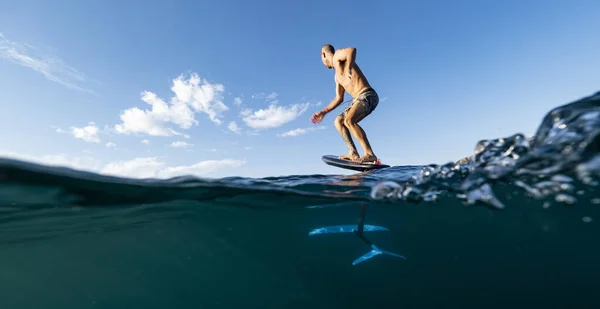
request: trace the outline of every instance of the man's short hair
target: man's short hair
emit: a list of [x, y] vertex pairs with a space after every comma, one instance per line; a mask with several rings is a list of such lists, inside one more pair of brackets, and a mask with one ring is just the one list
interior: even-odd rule
[[322, 51], [327, 51], [333, 54], [334, 53], [335, 53], [334, 47], [330, 44], [324, 44], [322, 47]]

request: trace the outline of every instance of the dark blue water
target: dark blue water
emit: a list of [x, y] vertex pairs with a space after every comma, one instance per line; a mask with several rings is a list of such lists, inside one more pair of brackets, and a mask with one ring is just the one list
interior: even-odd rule
[[[598, 308], [600, 304], [597, 287], [600, 270], [598, 242], [600, 211], [600, 93], [554, 109], [547, 114], [533, 138], [517, 135], [476, 143], [473, 159], [463, 164], [397, 167], [353, 175], [303, 175], [257, 179], [241, 178], [203, 179], [184, 177], [165, 180], [137, 180], [112, 177], [6, 159], [0, 160], [0, 308], [387, 308]], [[381, 254], [354, 266], [352, 262], [372, 249], [353, 232], [309, 236], [310, 231], [323, 226], [358, 225], [363, 204], [365, 211], [364, 224], [386, 227], [389, 231], [364, 232], [378, 248], [402, 255], [406, 260]]]

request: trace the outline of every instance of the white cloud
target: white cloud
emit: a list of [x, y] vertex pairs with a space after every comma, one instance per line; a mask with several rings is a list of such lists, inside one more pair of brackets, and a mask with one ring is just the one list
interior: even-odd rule
[[143, 144], [148, 144], [151, 142], [147, 139], [145, 139], [141, 141]]
[[278, 127], [295, 119], [306, 111], [310, 104], [311, 103], [304, 103], [300, 104], [295, 104], [288, 107], [280, 106], [272, 104], [266, 109], [261, 109], [247, 114], [243, 117], [243, 121], [250, 127], [254, 129], [265, 129]]
[[153, 136], [163, 136], [182, 135], [166, 125], [169, 123], [173, 123], [184, 129], [190, 128], [192, 124], [198, 123], [194, 118], [194, 112], [185, 104], [176, 102], [169, 105], [159, 98], [153, 92], [143, 91], [141, 97], [142, 100], [152, 106], [152, 110], [142, 110], [136, 107], [125, 110], [120, 116], [122, 123], [115, 125], [115, 131], [122, 134], [141, 133]]
[[226, 159], [220, 160], [211, 160], [201, 161], [193, 165], [185, 166], [165, 167], [165, 163], [161, 161], [156, 157], [148, 157], [144, 158], [136, 158], [131, 160], [114, 162], [107, 164], [99, 173], [121, 177], [142, 178], [168, 178], [191, 175], [194, 176], [204, 176], [221, 169], [226, 168], [234, 168], [242, 166], [246, 162], [241, 160]]
[[241, 110], [240, 115], [243, 116], [247, 116], [251, 115], [253, 111], [251, 110], [253, 109], [247, 108], [243, 108], [245, 109]]
[[274, 92], [268, 93], [260, 92], [262, 93], [257, 93], [252, 95], [252, 98], [255, 99], [260, 99], [264, 100], [270, 104], [277, 104], [280, 102], [277, 100], [278, 94]]
[[166, 164], [157, 160], [159, 159], [155, 157], [148, 157], [146, 158], [137, 158], [126, 161], [118, 161], [109, 163], [100, 170], [101, 174], [124, 177], [139, 178], [150, 178], [155, 177], [157, 172]]
[[240, 129], [234, 121], [231, 121], [228, 125], [228, 129], [231, 131], [239, 134], [241, 131]]
[[58, 166], [65, 166], [70, 167], [81, 170], [94, 171], [100, 166], [101, 162], [98, 160], [88, 156], [82, 157], [71, 156], [64, 154], [56, 154], [54, 155], [44, 155], [40, 157], [39, 162], [43, 164]]
[[108, 148], [115, 148], [116, 146], [116, 144], [111, 142], [109, 142], [104, 145]]
[[100, 139], [98, 135], [99, 130], [96, 126], [94, 122], [89, 122], [87, 126], [80, 128], [74, 127], [70, 127], [71, 133], [75, 138], [80, 139], [81, 139], [87, 142], [98, 143], [100, 142]]
[[170, 147], [175, 148], [187, 148], [193, 146], [193, 144], [189, 144], [189, 143], [182, 141], [177, 141], [170, 144]]
[[122, 134], [140, 133], [155, 136], [185, 135], [171, 128], [170, 124], [176, 125], [181, 129], [188, 129], [199, 122], [195, 119], [195, 112], [205, 113], [214, 124], [221, 124], [221, 113], [229, 109], [222, 101], [222, 94], [224, 90], [224, 86], [220, 84], [212, 84], [205, 80], [201, 80], [197, 74], [193, 74], [186, 80], [182, 74], [174, 80], [171, 89], [175, 94], [168, 104], [154, 93], [147, 91], [142, 92], [141, 99], [152, 106], [151, 110], [142, 110], [136, 107], [125, 110], [120, 116], [122, 123], [115, 125], [115, 130]]
[[241, 160], [224, 159], [222, 160], [210, 160], [202, 161], [192, 165], [188, 166], [183, 166], [169, 167], [163, 170], [158, 173], [158, 177], [163, 178], [169, 178], [184, 175], [204, 176], [215, 171], [219, 169], [228, 168], [234, 168], [242, 166], [246, 162]]
[[238, 106], [241, 105], [242, 101], [241, 97], [236, 97], [235, 96], [234, 101], [233, 103]]
[[320, 126], [318, 127], [299, 128], [292, 130], [291, 130], [281, 134], [278, 134], [278, 136], [283, 137], [292, 137], [305, 134], [311, 131], [317, 130], [321, 130], [327, 128], [324, 126]]
[[66, 131], [56, 126], [51, 125], [50, 128], [53, 128], [51, 129], [55, 130], [55, 132], [60, 134], [67, 133]]
[[123, 161], [114, 161], [103, 165], [101, 161], [95, 159], [90, 157], [79, 157], [62, 154], [36, 156], [21, 154], [0, 150], [0, 157], [30, 162], [49, 166], [73, 168], [73, 169], [120, 177], [139, 178], [168, 178], [187, 175], [204, 176], [224, 168], [235, 168], [244, 165], [246, 161], [230, 159], [201, 161], [189, 166], [179, 166], [169, 167], [157, 157], [142, 157]]
[[221, 113], [229, 109], [222, 101], [222, 94], [224, 91], [224, 86], [220, 84], [211, 84], [205, 80], [201, 80], [197, 74], [193, 74], [187, 81], [181, 76], [174, 80], [171, 90], [176, 94], [176, 98], [178, 102], [182, 102], [191, 106], [195, 111], [206, 113], [215, 124], [221, 124], [221, 120], [218, 119]]
[[101, 166], [101, 162], [91, 157], [87, 156], [82, 157], [72, 156], [60, 153], [59, 154], [36, 156], [24, 154], [18, 154], [13, 152], [0, 150], [0, 157], [13, 159], [51, 166], [68, 167], [84, 171], [89, 171], [93, 172], [98, 170]]
[[278, 94], [274, 92], [268, 93], [260, 92], [262, 93], [257, 93], [252, 95], [252, 99], [256, 99], [275, 100], [278, 96]]
[[281, 134], [279, 134], [277, 135], [283, 137], [290, 136], [296, 136], [304, 134], [308, 132], [308, 130], [304, 128], [296, 128], [298, 129], [291, 130]]
[[84, 75], [65, 63], [59, 58], [46, 53], [35, 47], [29, 44], [24, 44], [8, 40], [1, 32], [0, 34], [0, 57], [19, 65], [30, 68], [43, 75], [49, 80], [56, 82], [72, 89], [95, 94], [92, 90], [84, 88], [75, 84], [77, 82], [85, 82]]

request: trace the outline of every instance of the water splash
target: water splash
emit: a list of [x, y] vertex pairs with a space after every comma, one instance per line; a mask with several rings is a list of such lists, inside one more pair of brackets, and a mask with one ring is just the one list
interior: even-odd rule
[[[495, 195], [493, 188], [497, 182], [511, 183], [522, 189], [530, 196], [537, 199], [547, 199], [552, 198], [557, 202], [569, 205], [577, 201], [574, 190], [580, 183], [590, 190], [596, 190], [600, 176], [600, 92], [593, 95], [554, 109], [547, 114], [533, 137], [529, 138], [522, 134], [515, 134], [508, 137], [481, 141], [476, 145], [473, 156], [466, 162], [460, 162], [426, 166], [410, 180], [402, 182], [383, 181], [372, 187], [371, 196], [374, 200], [394, 202], [403, 200], [415, 202], [436, 200], [442, 193], [453, 193], [469, 205], [480, 203], [499, 209], [506, 207]], [[585, 191], [578, 194], [585, 195]]]

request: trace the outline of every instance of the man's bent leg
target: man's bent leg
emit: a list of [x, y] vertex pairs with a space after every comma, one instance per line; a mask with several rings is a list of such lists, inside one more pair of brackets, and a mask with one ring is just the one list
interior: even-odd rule
[[368, 140], [367, 136], [365, 132], [356, 122], [349, 121], [346, 125], [349, 129], [354, 137], [356, 137], [359, 142], [364, 150], [365, 156], [353, 160], [359, 162], [373, 162], [377, 160], [377, 158], [372, 149]]
[[334, 125], [349, 149], [349, 154], [338, 157], [341, 159], [355, 160], [359, 158], [359, 156], [349, 130], [344, 124], [344, 116], [340, 115], [335, 118]]
[[374, 110], [378, 103], [378, 97], [376, 93], [373, 92], [368, 94], [356, 102], [349, 111], [344, 121], [344, 125], [348, 128], [354, 137], [356, 137], [364, 150], [364, 156], [354, 161], [361, 162], [373, 162], [377, 160], [377, 158], [372, 149], [365, 132], [358, 124], [362, 120]]

